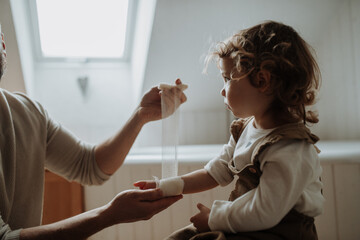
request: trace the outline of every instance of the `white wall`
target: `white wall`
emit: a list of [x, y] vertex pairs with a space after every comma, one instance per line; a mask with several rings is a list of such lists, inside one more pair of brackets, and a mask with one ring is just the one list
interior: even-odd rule
[[34, 73], [33, 52], [33, 48], [31, 39], [32, 35], [30, 28], [24, 28], [28, 23], [28, 17], [27, 5], [23, 4], [26, 2], [23, 0], [10, 0], [11, 8], [11, 12], [13, 16], [14, 24], [17, 38], [16, 38], [19, 48], [19, 55], [21, 62], [21, 68], [23, 73], [23, 80], [26, 90], [27, 95], [33, 98], [34, 94]]
[[343, 1], [343, 2], [329, 20], [328, 25], [323, 29], [319, 29], [322, 35], [322, 39], [316, 46], [318, 53], [320, 66], [322, 73], [322, 87], [318, 106], [320, 117], [320, 123], [316, 126], [315, 131], [324, 139], [344, 139], [348, 140], [355, 139], [360, 139], [360, 94], [359, 96], [360, 88], [360, 15], [360, 1], [356, 0]]
[[[87, 67], [74, 68], [73, 66], [67, 67], [58, 67], [54, 66], [38, 67], [35, 72], [35, 83], [36, 87], [35, 92], [36, 99], [42, 103], [52, 116], [55, 119], [71, 130], [80, 138], [92, 143], [97, 143], [107, 138], [115, 133], [125, 122], [132, 112], [133, 107], [132, 100], [131, 84], [129, 84], [131, 78], [128, 64], [124, 64], [114, 68], [103, 67], [91, 68]], [[88, 76], [88, 87], [85, 95], [82, 93], [78, 84], [77, 77]]]
[[137, 19], [134, 31], [134, 39], [132, 52], [131, 65], [132, 78], [133, 86], [133, 100], [136, 102], [141, 97], [144, 75], [147, 63], [148, 52], [154, 17], [156, 5], [156, 0], [139, 0], [137, 7]]

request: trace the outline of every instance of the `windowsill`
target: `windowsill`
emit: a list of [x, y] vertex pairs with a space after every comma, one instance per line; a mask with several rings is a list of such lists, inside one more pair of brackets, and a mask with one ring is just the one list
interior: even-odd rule
[[[316, 146], [322, 151], [319, 155], [321, 163], [334, 163], [338, 162], [345, 163], [360, 163], [360, 141], [321, 141]], [[213, 145], [182, 145], [178, 146], [178, 161], [181, 163], [205, 163], [207, 162], [219, 154], [222, 148], [223, 144], [217, 144]], [[125, 164], [161, 164], [162, 160], [162, 146], [152, 147], [136, 148], [132, 149], [126, 159]]]

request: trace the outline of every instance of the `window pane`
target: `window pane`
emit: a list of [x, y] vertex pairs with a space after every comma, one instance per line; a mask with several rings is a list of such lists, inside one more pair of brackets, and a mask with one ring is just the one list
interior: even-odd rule
[[76, 57], [115, 58], [119, 58], [123, 56], [125, 43], [125, 37], [127, 22], [128, 0], [36, 0], [37, 7], [41, 47], [44, 57], [65, 57], [67, 58]]

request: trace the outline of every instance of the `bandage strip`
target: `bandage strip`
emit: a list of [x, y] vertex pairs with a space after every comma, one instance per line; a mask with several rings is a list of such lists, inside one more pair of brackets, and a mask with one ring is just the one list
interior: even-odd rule
[[183, 179], [179, 176], [175, 176], [177, 177], [172, 177], [159, 180], [160, 179], [156, 179], [156, 187], [161, 189], [163, 193], [163, 196], [172, 196], [179, 195], [183, 193], [184, 183]]
[[[172, 115], [166, 118], [163, 118], [162, 123], [162, 179], [172, 177], [178, 176], [177, 146], [178, 144], [178, 133], [177, 128], [179, 115], [177, 110]], [[174, 99], [175, 107], [177, 106], [178, 102], [176, 99]], [[162, 104], [162, 109], [166, 108], [166, 104]]]
[[178, 176], [178, 170], [177, 149], [179, 136], [178, 135], [179, 111], [175, 111], [172, 115], [169, 116], [169, 112], [170, 114], [174, 108], [177, 109], [180, 105], [180, 96], [176, 96], [176, 94], [170, 94], [169, 92], [172, 88], [176, 87], [182, 90], [186, 90], [187, 86], [183, 84], [177, 85], [160, 84], [158, 89], [162, 90], [161, 106], [162, 110], [162, 174], [162, 179], [172, 177]]
[[178, 133], [179, 117], [179, 111], [176, 111], [171, 115], [169, 117], [169, 113], [173, 112], [174, 107], [177, 110], [180, 105], [180, 96], [176, 96], [175, 94], [170, 94], [171, 88], [176, 87], [183, 91], [187, 88], [187, 85], [182, 84], [174, 86], [175, 85], [160, 84], [158, 88], [162, 91], [161, 105], [162, 109], [162, 173], [162, 179], [159, 181], [157, 181], [157, 186], [163, 190], [164, 196], [170, 196], [177, 195], [182, 193], [183, 186], [183, 182], [181, 178], [177, 177], [178, 173], [178, 168], [177, 149], [179, 137]]

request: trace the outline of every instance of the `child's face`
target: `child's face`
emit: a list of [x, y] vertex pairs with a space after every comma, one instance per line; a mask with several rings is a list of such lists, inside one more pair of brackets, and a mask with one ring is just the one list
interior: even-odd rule
[[219, 64], [221, 73], [223, 77], [224, 81], [224, 86], [221, 91], [221, 94], [224, 98], [224, 103], [233, 114], [236, 117], [243, 118], [256, 115], [260, 109], [259, 101], [261, 97], [261, 94], [259, 90], [253, 86], [251, 84], [248, 77], [244, 77], [244, 73], [236, 71], [231, 74], [231, 72], [234, 68], [234, 64], [232, 59], [228, 58], [221, 58]]
[[5, 67], [6, 57], [5, 44], [3, 34], [1, 32], [1, 24], [0, 27], [1, 40], [0, 51], [0, 81], [4, 73]]
[[6, 58], [6, 48], [4, 39], [4, 35], [1, 31], [1, 27], [0, 29], [1, 37], [1, 41], [0, 52], [2, 55], [3, 53]]

